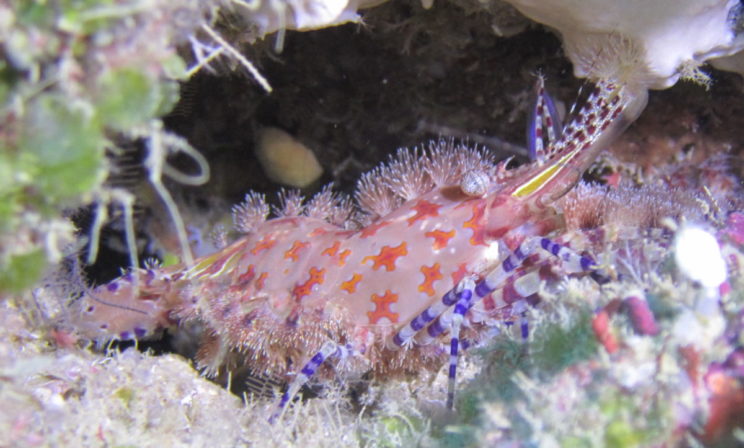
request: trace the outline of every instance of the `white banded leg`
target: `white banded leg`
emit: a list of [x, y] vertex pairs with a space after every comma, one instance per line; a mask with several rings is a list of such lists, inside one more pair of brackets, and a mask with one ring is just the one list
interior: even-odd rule
[[[450, 328], [450, 317], [443, 314], [460, 300], [468, 287], [468, 282], [472, 282], [472, 278], [465, 278], [458, 285], [443, 296], [442, 300], [429, 307], [413, 319], [393, 337], [393, 342], [396, 346], [403, 347], [411, 343], [414, 336], [421, 333], [421, 338], [418, 342], [424, 345], [432, 341]], [[503, 287], [526, 258], [534, 252], [535, 241], [529, 244], [526, 242], [521, 245], [482, 281], [475, 285], [475, 296], [469, 302], [471, 307], [490, 294], [496, 291], [503, 291]], [[512, 295], [516, 293], [521, 297], [526, 297], [536, 292], [539, 283], [535, 282], [533, 276], [526, 277], [525, 281], [519, 282], [523, 275], [510, 284], [511, 288], [507, 291]], [[497, 285], [490, 288], [490, 284]]]
[[567, 271], [572, 273], [585, 272], [600, 274], [597, 266], [593, 259], [587, 256], [582, 256], [566, 246], [562, 245], [544, 237], [531, 237], [526, 240], [508, 257], [496, 268], [489, 273], [476, 287], [476, 294], [481, 298], [489, 294], [507, 281], [509, 275], [523, 263], [525, 259], [540, 249], [562, 260], [563, 265]]
[[[530, 256], [539, 249], [560, 259], [564, 268], [571, 273], [587, 272], [592, 274], [596, 281], [600, 282], [605, 276], [598, 268], [594, 260], [587, 256], [580, 255], [568, 247], [543, 237], [533, 237], [526, 240], [499, 266], [488, 274], [483, 280], [476, 285], [474, 302], [497, 290], [498, 286], [505, 283], [509, 284], [510, 275]], [[514, 290], [524, 298], [536, 292], [539, 286], [539, 278], [535, 283], [535, 277], [528, 274], [522, 277], [523, 281], [517, 279], [513, 281], [514, 286], [519, 285], [520, 291]], [[514, 303], [514, 311], [519, 314], [520, 331], [523, 339], [527, 339], [530, 331], [525, 317], [526, 303], [523, 299]], [[520, 311], [517, 307], [524, 308]]]
[[472, 292], [474, 284], [474, 280], [469, 277], [459, 282], [453, 289], [449, 291], [442, 297], [441, 301], [430, 306], [418, 315], [396, 333], [392, 341], [395, 346], [400, 347], [407, 347], [412, 341], [414, 336], [420, 332], [462, 299], [465, 295], [472, 296]]
[[[450, 357], [448, 373], [448, 388], [446, 405], [448, 409], [452, 409], [454, 400], [454, 394], [456, 379], [460, 340], [459, 337], [461, 327], [466, 313], [473, 305], [474, 290], [475, 284], [472, 278], [467, 277], [460, 282], [457, 287], [450, 292], [457, 291], [455, 295], [458, 299], [451, 311], [446, 313], [449, 309], [447, 308], [429, 324], [424, 334], [425, 340], [422, 345], [434, 339], [446, 331], [450, 330]], [[429, 309], [417, 317], [421, 317], [420, 322], [424, 320], [434, 306]], [[405, 331], [406, 335], [412, 331], [410, 324], [398, 333]], [[440, 308], [444, 304], [438, 304], [436, 308]], [[416, 322], [415, 318], [412, 323]]]
[[[517, 270], [529, 256], [541, 249], [554, 256], [559, 257], [570, 272], [597, 272], [595, 262], [590, 258], [578, 254], [569, 248], [547, 238], [531, 237], [518, 246], [514, 251], [482, 280], [473, 286], [473, 278], [466, 278], [443, 296], [442, 300], [429, 307], [398, 331], [393, 338], [393, 345], [400, 347], [404, 347], [411, 343], [414, 336], [426, 329], [423, 342], [436, 338], [446, 331], [451, 329], [449, 380], [447, 404], [450, 408], [454, 400], [454, 385], [456, 377], [456, 367], [458, 354], [459, 332], [464, 316], [471, 307], [495, 291], [502, 289], [517, 272]], [[535, 293], [539, 284], [529, 273], [512, 280], [514, 290], [523, 298]], [[529, 335], [526, 321], [522, 316], [520, 326], [524, 339]], [[456, 309], [450, 314], [444, 313], [454, 305]], [[520, 283], [520, 277], [525, 277]], [[525, 302], [521, 301], [523, 307]]]
[[492, 313], [496, 310], [500, 310], [521, 300], [526, 300], [538, 292], [542, 278], [538, 267], [529, 270], [521, 269], [517, 270], [507, 277], [506, 283], [501, 287], [496, 289], [482, 300], [474, 303], [471, 321], [476, 322], [485, 322], [493, 319]]
[[[458, 357], [459, 333], [465, 314], [472, 306], [473, 291], [475, 286], [474, 278], [466, 277], [458, 285], [443, 296], [442, 300], [427, 308], [396, 333], [393, 339], [393, 345], [400, 347], [404, 347], [411, 343], [414, 336], [425, 328], [430, 335], [438, 335], [449, 329], [451, 334], [450, 349], [450, 359], [448, 381], [447, 408], [452, 409], [454, 397], [454, 388], [456, 380], [456, 370]], [[445, 312], [454, 306], [452, 314]]]
[[448, 373], [448, 388], [446, 406], [449, 410], [453, 408], [456, 379], [456, 374], [458, 359], [458, 353], [459, 335], [462, 323], [466, 313], [472, 305], [474, 283], [471, 279], [467, 279], [463, 291], [464, 293], [456, 304], [452, 316], [450, 326], [451, 331], [450, 352], [450, 363]]
[[[537, 292], [539, 287], [539, 272], [531, 271], [526, 273], [518, 272], [518, 269], [527, 258], [541, 249], [550, 254], [561, 259], [568, 272], [588, 272], [599, 275], [595, 262], [589, 257], [578, 254], [571, 249], [547, 238], [533, 237], [526, 240], [509, 256], [475, 285], [473, 297], [469, 300], [469, 306], [482, 306], [482, 299], [494, 294], [503, 301], [505, 305], [524, 299]], [[438, 337], [450, 328], [451, 318], [443, 313], [459, 300], [467, 289], [467, 284], [465, 279], [452, 290], [445, 294], [442, 301], [428, 308], [399, 331], [392, 340], [396, 345], [401, 346], [409, 343], [415, 335], [425, 329], [421, 343], [425, 344]]]
[[354, 354], [353, 348], [349, 345], [339, 345], [332, 341], [327, 341], [315, 355], [305, 364], [300, 372], [291, 383], [282, 397], [275, 411], [270, 418], [268, 422], [272, 423], [281, 415], [287, 404], [310, 379], [321, 365], [331, 357], [337, 357], [340, 361]]
[[527, 307], [527, 303], [523, 300], [519, 300], [513, 304], [512, 309], [512, 313], [518, 317], [520, 328], [520, 332], [522, 341], [526, 341], [529, 336], [529, 326], [528, 321], [526, 317]]
[[[475, 286], [474, 294], [463, 297], [457, 302], [450, 326], [452, 333], [448, 385], [447, 406], [450, 410], [453, 406], [458, 350], [458, 341], [460, 326], [467, 311], [477, 302], [497, 290], [498, 286], [508, 282], [511, 276], [517, 275], [516, 270], [526, 259], [540, 248], [561, 259], [569, 272], [596, 272], [596, 263], [590, 258], [578, 254], [569, 248], [546, 238], [533, 237], [526, 240], [508, 257]], [[524, 298], [538, 291], [539, 284], [532, 273], [527, 273], [510, 282], [514, 285], [514, 291]], [[513, 303], [512, 308], [515, 313], [519, 315], [520, 328], [522, 339], [526, 340], [529, 334], [529, 327], [525, 316], [527, 303], [522, 299]], [[427, 328], [430, 337], [434, 337], [436, 333], [441, 333], [447, 326], [442, 317]]]

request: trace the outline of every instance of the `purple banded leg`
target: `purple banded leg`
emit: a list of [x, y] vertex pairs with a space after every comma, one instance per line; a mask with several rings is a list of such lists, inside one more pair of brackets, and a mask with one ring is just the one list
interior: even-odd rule
[[517, 316], [519, 316], [519, 322], [522, 341], [526, 341], [529, 336], [529, 326], [528, 321], [526, 317], [527, 309], [527, 303], [523, 300], [519, 300], [512, 305], [512, 313]]
[[354, 353], [350, 345], [342, 346], [331, 341], [327, 341], [321, 348], [303, 367], [299, 374], [297, 375], [283, 395], [277, 408], [268, 421], [272, 423], [281, 415], [287, 404], [310, 379], [316, 372], [319, 367], [332, 356], [342, 359], [349, 357]]
[[527, 299], [538, 292], [542, 278], [538, 269], [526, 270], [522, 270], [518, 269], [509, 276], [505, 284], [493, 291], [487, 299], [474, 303], [472, 321], [477, 322], [490, 320], [488, 306], [492, 309], [500, 309], [520, 301]]
[[489, 273], [476, 285], [475, 292], [478, 298], [483, 298], [490, 294], [494, 291], [506, 284], [508, 279], [524, 261], [528, 257], [534, 253], [538, 246], [539, 242], [537, 238], [529, 238], [517, 247], [514, 252]]
[[[524, 274], [514, 279], [518, 274], [517, 270], [527, 258], [541, 249], [550, 254], [562, 260], [562, 264], [570, 273], [587, 272], [598, 276], [602, 275], [594, 261], [589, 257], [583, 256], [568, 248], [547, 238], [533, 237], [526, 240], [509, 256], [476, 285], [474, 303], [496, 291], [501, 290], [502, 299], [506, 304], [514, 302], [516, 307], [522, 300], [514, 301], [515, 297], [525, 298], [538, 291], [539, 285], [539, 274], [535, 273]], [[520, 330], [524, 339], [528, 338], [529, 332], [527, 321], [524, 317], [524, 313], [520, 313]], [[507, 290], [503, 285], [511, 285], [513, 286]]]
[[[582, 265], [593, 266], [594, 262], [587, 257], [579, 256], [569, 249], [546, 238], [533, 237], [526, 240], [509, 256], [480, 282], [475, 286], [476, 300], [471, 301], [471, 305], [504, 285], [510, 277], [522, 263], [540, 247], [556, 255], [562, 256], [564, 260]], [[437, 319], [448, 309], [457, 303], [464, 289], [465, 280], [445, 294], [441, 301], [431, 306], [418, 315], [408, 324], [399, 330], [393, 338], [393, 345], [400, 347], [407, 346], [412, 340], [414, 336], [426, 328], [429, 337], [434, 338], [441, 334], [448, 329], [447, 323]], [[534, 293], [538, 284], [532, 281], [531, 290], [521, 291], [523, 297]], [[526, 280], [533, 281], [534, 277], [530, 277], [521, 283], [526, 284]]]
[[458, 359], [458, 353], [459, 335], [461, 326], [466, 313], [472, 305], [474, 283], [470, 279], [465, 288], [461, 297], [455, 306], [450, 324], [451, 332], [450, 355], [450, 360], [448, 376], [448, 388], [446, 404], [447, 409], [453, 409], [456, 378], [456, 374]]
[[[441, 302], [436, 303], [425, 310], [400, 330], [393, 338], [394, 346], [404, 347], [411, 343], [413, 337], [428, 325], [427, 332], [430, 337], [435, 337], [449, 329], [451, 333], [447, 404], [448, 409], [452, 409], [454, 400], [454, 388], [456, 381], [456, 373], [458, 356], [459, 334], [463, 319], [466, 313], [472, 306], [473, 291], [475, 284], [472, 278], [465, 278], [454, 288], [444, 295]], [[454, 303], [454, 309], [451, 315], [444, 313], [451, 308]]]
[[527, 141], [531, 160], [544, 160], [546, 156], [545, 134], [547, 134], [547, 147], [560, 138], [562, 133], [561, 128], [561, 121], [554, 102], [545, 89], [544, 77], [539, 73], [535, 88], [536, 92], [536, 97], [535, 106], [530, 115], [527, 130]]
[[454, 288], [446, 293], [440, 302], [435, 303], [426, 309], [412, 320], [395, 334], [392, 341], [395, 347], [406, 347], [413, 341], [413, 337], [420, 332], [454, 305], [466, 294], [472, 295], [472, 288], [473, 280], [470, 278], [465, 278]]
[[[514, 313], [523, 313], [527, 308], [525, 299], [538, 292], [541, 278], [538, 271], [534, 271], [514, 273], [508, 277], [507, 285], [496, 289], [490, 295], [494, 302], [494, 307], [500, 308], [511, 305]], [[468, 311], [472, 310], [474, 315], [470, 317], [469, 321], [482, 323], [491, 329], [492, 334], [486, 337], [486, 340], [501, 333], [497, 326], [503, 322], [489, 317], [489, 311], [485, 309], [484, 301], [470, 299]], [[450, 328], [451, 317], [446, 314], [432, 322], [422, 335], [426, 338], [421, 341], [423, 344], [430, 343]]]
[[[517, 275], [517, 270], [529, 256], [542, 249], [555, 256], [560, 258], [571, 272], [596, 272], [596, 265], [591, 258], [579, 255], [570, 249], [547, 238], [533, 237], [527, 239], [482, 280], [473, 286], [470, 278], [465, 279], [444, 295], [441, 301], [429, 307], [396, 333], [392, 342], [396, 347], [405, 347], [410, 343], [415, 335], [426, 329], [424, 343], [437, 337], [451, 329], [450, 359], [447, 405], [450, 409], [454, 399], [454, 387], [456, 375], [460, 326], [467, 311], [482, 299], [505, 285], [509, 279]], [[512, 282], [516, 293], [525, 297], [535, 292], [540, 285], [533, 274], [522, 275]], [[523, 338], [527, 339], [529, 331], [526, 319], [519, 321]], [[456, 306], [452, 314], [445, 314], [454, 304]], [[521, 299], [517, 303], [525, 303]]]
[[499, 266], [488, 274], [484, 280], [476, 287], [476, 293], [480, 289], [484, 294], [489, 293], [505, 282], [510, 274], [523, 263], [526, 258], [537, 252], [538, 249], [542, 249], [546, 252], [560, 259], [564, 267], [570, 273], [577, 273], [582, 272], [593, 273], [598, 272], [598, 267], [592, 258], [580, 255], [568, 247], [555, 242], [547, 238], [541, 237], [532, 237], [527, 239]]
[[[427, 334], [429, 338], [434, 339], [449, 328], [451, 336], [450, 349], [450, 358], [448, 374], [448, 387], [446, 403], [447, 409], [453, 409], [455, 391], [457, 367], [459, 355], [459, 348], [460, 342], [459, 335], [462, 323], [468, 310], [474, 305], [474, 298], [472, 281], [464, 287], [451, 315], [444, 314], [434, 321], [427, 329]], [[522, 299], [513, 304], [516, 312], [520, 314], [520, 321], [522, 333], [522, 338], [526, 340], [529, 334], [528, 331], [527, 321], [525, 317], [526, 309], [526, 304]], [[465, 349], [471, 344], [463, 340], [463, 349]]]
[[[497, 290], [501, 289], [505, 283], [515, 272], [525, 259], [535, 251], [539, 240], [534, 238], [531, 238], [522, 243], [519, 247], [498, 266], [493, 270], [482, 280], [476, 284], [473, 290], [474, 296], [470, 301], [469, 308], [480, 302], [480, 300]], [[426, 329], [427, 342], [439, 336], [449, 329], [449, 322], [447, 315], [443, 315], [438, 319], [434, 320]], [[445, 295], [445, 297], [449, 296], [456, 290], [452, 290]]]
[[[526, 274], [519, 273], [518, 269], [528, 257], [536, 253], [541, 249], [552, 255], [561, 259], [568, 272], [588, 272], [594, 274], [599, 272], [596, 263], [589, 257], [578, 254], [569, 248], [547, 238], [531, 237], [526, 240], [520, 245], [482, 280], [475, 285], [473, 298], [470, 306], [479, 304], [481, 299], [497, 291], [501, 291], [501, 296], [505, 304], [515, 302], [514, 297], [522, 299], [538, 291], [539, 285], [539, 274], [530, 272]], [[449, 328], [441, 320], [436, 320], [427, 327], [428, 336], [433, 338], [443, 333]], [[507, 291], [504, 285], [512, 285]], [[445, 297], [450, 296], [454, 290], [447, 293]], [[514, 279], [511, 283], [509, 279]]]
[[598, 267], [592, 258], [580, 255], [571, 249], [547, 238], [539, 238], [540, 246], [543, 250], [562, 260], [562, 265], [567, 269], [569, 273], [576, 273], [585, 272], [595, 274], [600, 274]]
[[[404, 346], [410, 342], [415, 334], [419, 332], [428, 324], [427, 331], [428, 337], [432, 339], [449, 329], [451, 334], [450, 351], [450, 359], [448, 377], [447, 409], [452, 409], [454, 401], [454, 390], [456, 382], [456, 375], [458, 358], [459, 338], [460, 329], [466, 313], [472, 306], [473, 292], [475, 284], [472, 278], [465, 278], [454, 289], [445, 294], [443, 301], [428, 308], [397, 333], [392, 341], [398, 346]], [[451, 314], [445, 312], [452, 306], [453, 298], [457, 298]]]

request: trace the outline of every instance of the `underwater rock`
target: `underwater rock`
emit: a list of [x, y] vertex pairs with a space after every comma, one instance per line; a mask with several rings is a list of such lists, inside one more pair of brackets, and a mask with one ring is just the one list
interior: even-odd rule
[[267, 127], [260, 131], [255, 151], [259, 161], [265, 172], [270, 179], [278, 183], [298, 188], [304, 188], [316, 181], [322, 174], [323, 170], [314, 154], [311, 150], [287, 133], [277, 128]]
[[634, 81], [643, 83], [653, 88], [668, 88], [682, 76], [694, 77], [696, 68], [709, 59], [733, 55], [744, 47], [744, 39], [739, 34], [741, 7], [738, 1], [727, 0], [645, 1], [616, 2], [603, 0], [579, 1], [549, 0], [508, 0], [513, 6], [532, 19], [556, 29], [562, 38], [567, 56], [572, 60], [577, 77], [596, 77], [612, 65]]

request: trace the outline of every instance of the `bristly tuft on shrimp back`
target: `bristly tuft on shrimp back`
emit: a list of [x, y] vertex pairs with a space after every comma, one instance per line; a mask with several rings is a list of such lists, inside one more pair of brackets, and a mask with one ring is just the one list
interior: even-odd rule
[[232, 211], [233, 223], [237, 231], [244, 233], [250, 233], [253, 231], [269, 217], [269, 207], [263, 194], [252, 192], [246, 194], [244, 202], [233, 207]]
[[496, 165], [493, 156], [484, 149], [472, 148], [456, 143], [451, 139], [430, 142], [427, 148], [399, 149], [396, 154], [390, 157], [387, 164], [383, 164], [364, 174], [358, 183], [355, 196], [359, 207], [373, 219], [386, 215], [404, 203], [427, 193], [437, 188], [459, 184], [465, 174], [472, 171], [480, 171], [485, 173], [494, 181], [498, 180], [499, 174], [504, 171], [505, 162]]

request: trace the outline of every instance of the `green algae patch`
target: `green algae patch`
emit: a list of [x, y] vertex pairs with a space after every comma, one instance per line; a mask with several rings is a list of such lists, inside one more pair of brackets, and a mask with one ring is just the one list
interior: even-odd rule
[[47, 203], [77, 198], [95, 188], [103, 180], [104, 141], [103, 132], [89, 104], [81, 101], [71, 104], [58, 96], [50, 94], [41, 97], [31, 105], [19, 146], [25, 153], [25, 158], [17, 157], [19, 173], [25, 173], [35, 192]]
[[642, 439], [637, 432], [627, 422], [617, 421], [609, 424], [606, 430], [605, 437], [606, 446], [610, 448], [619, 448], [635, 446], [639, 446], [642, 441]]
[[115, 129], [124, 130], [143, 124], [156, 116], [163, 98], [158, 82], [143, 72], [129, 68], [124, 68], [105, 73], [100, 79], [96, 99], [96, 109], [105, 123]]
[[113, 395], [118, 399], [128, 408], [134, 398], [134, 392], [131, 388], [123, 387], [116, 390]]
[[40, 278], [46, 266], [46, 257], [42, 250], [38, 249], [24, 254], [13, 254], [9, 256], [7, 262], [0, 263], [0, 291], [7, 291], [13, 293], [18, 293], [34, 285]]
[[592, 313], [588, 310], [582, 310], [568, 322], [546, 322], [535, 336], [535, 341], [531, 350], [532, 364], [535, 370], [543, 374], [552, 375], [561, 371], [567, 367], [590, 358], [596, 354], [598, 345], [591, 326]]

